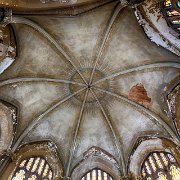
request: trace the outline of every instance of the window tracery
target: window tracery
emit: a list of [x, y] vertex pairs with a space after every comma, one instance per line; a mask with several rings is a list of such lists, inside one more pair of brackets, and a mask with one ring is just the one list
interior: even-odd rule
[[129, 156], [128, 170], [128, 174], [132, 179], [151, 180], [179, 180], [180, 178], [180, 172], [179, 159], [180, 155], [179, 148], [174, 142], [166, 138], [159, 137], [155, 137], [145, 136], [147, 137], [142, 137], [138, 138], [134, 146], [132, 151]]
[[46, 158], [40, 157], [32, 157], [22, 160], [14, 173], [13, 178], [12, 176], [11, 180], [22, 180], [26, 179], [31, 180], [46, 179], [50, 180], [53, 179], [53, 172], [49, 164], [45, 159]]
[[113, 177], [111, 175], [104, 171], [98, 168], [95, 168], [91, 170], [84, 175], [81, 179], [82, 180], [96, 180], [94, 179], [103, 180], [113, 180]]
[[142, 178], [148, 180], [158, 179], [159, 180], [166, 180], [171, 179], [176, 180], [180, 179], [180, 168], [178, 163], [175, 158], [171, 153], [155, 151], [155, 152], [150, 153], [146, 158], [142, 165], [141, 174]]
[[7, 167], [3, 173], [2, 175], [4, 179], [13, 180], [44, 180], [61, 179], [63, 176], [63, 172], [64, 172], [62, 164], [57, 153], [56, 146], [53, 142], [49, 141], [42, 141], [40, 142], [32, 142], [28, 144], [25, 144], [19, 148], [13, 153], [13, 157], [10, 159], [13, 161], [8, 162]]

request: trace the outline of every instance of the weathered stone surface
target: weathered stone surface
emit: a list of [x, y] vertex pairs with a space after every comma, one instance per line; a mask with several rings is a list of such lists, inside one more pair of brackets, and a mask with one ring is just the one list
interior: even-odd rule
[[146, 107], [147, 108], [149, 107], [151, 100], [151, 98], [149, 98], [146, 90], [142, 84], [138, 84], [134, 86], [133, 86], [130, 91], [129, 94], [128, 98], [131, 100], [132, 100]]
[[10, 146], [12, 142], [14, 135], [13, 125], [16, 121], [16, 114], [15, 109], [12, 108], [7, 106], [0, 101], [0, 155], [4, 153], [4, 151], [8, 151], [8, 149]]

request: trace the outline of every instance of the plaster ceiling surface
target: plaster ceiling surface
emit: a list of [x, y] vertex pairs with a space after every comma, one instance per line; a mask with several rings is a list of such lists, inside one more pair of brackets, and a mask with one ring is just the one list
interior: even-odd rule
[[[78, 161], [80, 156], [86, 151], [93, 146], [100, 147], [115, 157], [118, 162], [123, 163], [122, 158], [126, 164], [128, 156], [132, 148], [138, 137], [149, 135], [157, 135], [165, 137], [172, 137], [176, 142], [176, 136], [172, 130], [173, 126], [164, 109], [162, 94], [163, 89], [168, 83], [179, 75], [179, 62], [180, 58], [176, 55], [150, 41], [147, 37], [143, 30], [139, 25], [132, 8], [128, 7], [124, 8], [117, 4], [116, 1], [80, 15], [76, 17], [61, 18], [45, 16], [39, 17], [30, 17], [31, 21], [27, 21], [22, 18], [18, 17], [14, 19], [19, 45], [19, 55], [15, 62], [3, 73], [0, 76], [0, 96], [4, 99], [8, 99], [17, 101], [19, 105], [19, 116], [17, 130], [17, 135], [23, 143], [33, 141], [40, 141], [45, 139], [49, 139], [56, 143], [58, 149], [63, 163], [72, 166]], [[142, 84], [151, 100], [150, 107], [146, 108], [128, 99], [130, 89], [137, 84]], [[20, 25], [16, 22], [22, 22]]]

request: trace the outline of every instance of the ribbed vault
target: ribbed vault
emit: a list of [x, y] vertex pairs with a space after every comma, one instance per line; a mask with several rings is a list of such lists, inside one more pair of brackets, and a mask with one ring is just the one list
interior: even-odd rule
[[[163, 105], [161, 93], [166, 84], [179, 75], [179, 57], [172, 53], [153, 43], [148, 39], [139, 25], [132, 9], [121, 4], [116, 1], [85, 13], [79, 16], [71, 18], [66, 18], [46, 17], [48, 16], [23, 18], [18, 16], [13, 16], [11, 22], [16, 27], [19, 44], [20, 54], [16, 60], [0, 77], [0, 96], [13, 100], [14, 99], [20, 103], [20, 117], [18, 123], [16, 140], [11, 149], [11, 153], [15, 152], [18, 147], [23, 143], [27, 143], [33, 141], [49, 139], [56, 144], [65, 169], [65, 174], [67, 178], [71, 175], [71, 170], [78, 161], [80, 156], [92, 146], [96, 146], [103, 149], [112, 155], [118, 162], [120, 174], [126, 176], [128, 157], [137, 138], [145, 135], [165, 137], [171, 139], [177, 144], [179, 143], [177, 135], [172, 123], [167, 116], [163, 109]], [[128, 95], [131, 88], [139, 82], [144, 86], [151, 101], [149, 109], [129, 99]]]

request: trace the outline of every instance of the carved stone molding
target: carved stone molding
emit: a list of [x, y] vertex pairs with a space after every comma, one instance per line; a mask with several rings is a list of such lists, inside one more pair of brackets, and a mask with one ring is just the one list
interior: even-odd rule
[[[9, 25], [5, 26], [0, 26], [0, 74], [4, 72], [15, 60], [16, 54], [16, 42], [13, 29], [11, 29], [13, 28]], [[9, 23], [10, 19], [9, 20], [7, 16], [7, 19], [3, 21], [4, 25]]]
[[14, 106], [4, 101], [0, 100], [0, 156], [4, 154], [9, 151], [9, 149], [11, 146], [12, 145], [15, 133], [15, 129], [17, 121], [17, 108]]
[[172, 120], [176, 129], [178, 134], [180, 135], [180, 81], [178, 76], [177, 78], [173, 80], [170, 84], [165, 87], [164, 92], [165, 90], [164, 95], [164, 99], [167, 104], [168, 108], [168, 114], [169, 116]]
[[3, 176], [4, 179], [11, 179], [16, 169], [19, 165], [20, 162], [26, 158], [28, 158], [34, 156], [38, 157], [39, 156], [44, 157], [48, 162], [52, 169], [54, 179], [60, 179], [63, 175], [63, 168], [56, 149], [56, 145], [50, 141], [45, 141], [41, 142], [34, 142], [27, 144], [23, 145], [20, 147], [18, 149], [13, 155], [12, 162], [9, 163], [6, 170], [4, 171]]
[[141, 176], [141, 166], [148, 154], [154, 151], [162, 151], [170, 153], [172, 153], [175, 157], [177, 160], [180, 155], [179, 146], [175, 144], [169, 139], [159, 137], [140, 137], [135, 144], [135, 145], [133, 148], [133, 150], [129, 156], [128, 167], [128, 172], [129, 176], [133, 178], [138, 178], [138, 176], [140, 180]]
[[99, 168], [105, 171], [111, 175], [115, 180], [119, 180], [120, 176], [119, 171], [119, 166], [117, 162], [114, 157], [102, 149], [94, 146], [95, 147], [92, 147], [84, 153], [80, 160], [73, 169], [72, 172], [71, 176], [73, 180], [79, 179], [87, 172], [94, 168]]

